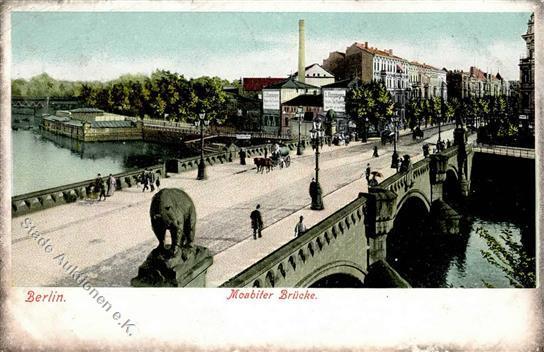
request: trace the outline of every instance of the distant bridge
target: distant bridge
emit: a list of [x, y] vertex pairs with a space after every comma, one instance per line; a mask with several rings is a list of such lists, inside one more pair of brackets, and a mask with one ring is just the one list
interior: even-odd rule
[[475, 144], [473, 148], [475, 152], [490, 154], [507, 156], [519, 158], [535, 159], [535, 149], [515, 147], [509, 146], [491, 145], [485, 144]]
[[[196, 126], [186, 123], [143, 119], [144, 137], [158, 134], [162, 135], [166, 135], [168, 139], [180, 139], [186, 136], [200, 136], [200, 128]], [[291, 136], [288, 134], [282, 134], [282, 135], [267, 133], [256, 131], [237, 131], [234, 127], [216, 126], [205, 127], [204, 132], [205, 138], [220, 137], [243, 139], [267, 139], [277, 141], [286, 141], [291, 140]]]
[[43, 109], [48, 107], [53, 110], [64, 110], [76, 108], [81, 106], [81, 102], [77, 98], [69, 97], [64, 98], [60, 97], [58, 98], [36, 97], [32, 98], [22, 97], [12, 97], [12, 108], [24, 108], [39, 109]]

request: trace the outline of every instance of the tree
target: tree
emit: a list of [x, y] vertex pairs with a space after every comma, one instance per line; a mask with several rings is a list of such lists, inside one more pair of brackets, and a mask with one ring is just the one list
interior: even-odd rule
[[364, 86], [355, 87], [349, 90], [346, 95], [346, 110], [351, 119], [355, 121], [359, 135], [365, 135], [366, 121], [374, 124], [374, 110], [376, 102], [367, 86], [363, 85]]
[[202, 77], [190, 80], [190, 85], [194, 94], [194, 104], [190, 104], [190, 110], [196, 117], [200, 112], [205, 112], [207, 119], [213, 119], [220, 124], [226, 119], [227, 112], [226, 108], [226, 94], [223, 90], [223, 85], [220, 79], [216, 77]]
[[359, 133], [362, 135], [366, 126], [366, 121], [374, 126], [376, 131], [380, 131], [382, 127], [388, 123], [394, 112], [394, 105], [393, 100], [390, 94], [387, 90], [383, 82], [372, 81], [361, 86], [353, 88], [346, 93], [346, 104], [347, 112], [355, 122]]
[[[523, 246], [514, 239], [510, 230], [504, 229], [499, 237], [502, 241], [489, 234], [486, 230], [480, 227], [477, 230], [478, 235], [484, 239], [488, 247], [488, 250], [481, 250], [481, 254], [488, 262], [502, 271], [512, 286], [519, 288], [534, 288], [536, 283], [535, 266], [535, 257], [530, 255], [524, 250]], [[492, 285], [482, 280], [487, 287], [493, 287]]]

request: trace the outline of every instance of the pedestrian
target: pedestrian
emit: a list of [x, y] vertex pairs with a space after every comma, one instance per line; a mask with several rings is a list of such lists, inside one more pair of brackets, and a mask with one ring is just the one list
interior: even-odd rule
[[241, 149], [239, 153], [240, 159], [240, 164], [242, 165], [246, 165], [246, 153], [244, 149]]
[[155, 172], [151, 171], [149, 173], [149, 184], [151, 189], [149, 190], [152, 192], [154, 192], [155, 188]]
[[303, 223], [303, 216], [299, 216], [299, 221], [296, 225], [294, 231], [294, 237], [297, 237], [301, 235], [306, 232], [306, 228], [304, 224]]
[[159, 175], [156, 175], [156, 185], [159, 190], [160, 188], [160, 179]]
[[98, 173], [96, 178], [94, 182], [93, 193], [98, 194], [99, 194], [102, 181], [101, 175], [102, 174]]
[[364, 175], [365, 174], [366, 181], [368, 182], [370, 178], [371, 172], [370, 164], [368, 163], [367, 162], [367, 166], [365, 170], [365, 171]]
[[116, 182], [117, 184], [115, 177], [114, 178], [112, 174], [109, 174], [107, 185], [107, 196], [110, 197], [112, 196], [114, 192], [116, 187]]
[[373, 155], [371, 156], [375, 157], [379, 157], [378, 152], [378, 147], [376, 146], [374, 146], [373, 151]]
[[428, 157], [429, 155], [429, 145], [427, 144], [425, 144], [422, 146], [424, 157]]
[[264, 153], [264, 157], [266, 160], [268, 153], [268, 146], [266, 146], [265, 149]]
[[142, 192], [145, 192], [146, 189], [149, 189], [149, 175], [147, 169], [145, 169], [142, 175], [143, 188]]
[[448, 148], [452, 147], [451, 146], [451, 143], [449, 139], [447, 139], [446, 146]]
[[252, 229], [253, 229], [253, 239], [256, 240], [258, 234], [258, 238], [262, 238], [262, 232], [263, 222], [260, 210], [260, 204], [257, 204], [256, 209], [251, 212], [250, 216]]
[[104, 199], [103, 198], [104, 202], [106, 199], [106, 190], [107, 186], [106, 184], [106, 180], [101, 180], [99, 188], [100, 194], [99, 192], [99, 197], [98, 201], [102, 200], [102, 196]]
[[309, 188], [309, 193], [311, 197], [312, 201], [312, 204], [316, 203], [318, 194], [319, 192], [318, 185], [314, 178], [312, 178]]

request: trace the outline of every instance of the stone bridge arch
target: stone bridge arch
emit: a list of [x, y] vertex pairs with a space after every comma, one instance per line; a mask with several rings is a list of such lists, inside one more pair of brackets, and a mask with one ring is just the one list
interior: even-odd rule
[[340, 274], [349, 276], [360, 282], [361, 286], [362, 285], [367, 274], [366, 270], [363, 269], [361, 265], [353, 261], [341, 260], [332, 261], [318, 268], [297, 283], [295, 287], [310, 287], [312, 286], [321, 280], [325, 279], [334, 275]]
[[411, 189], [411, 190], [404, 194], [401, 200], [399, 201], [398, 201], [394, 215], [394, 220], [408, 200], [415, 198], [419, 199], [424, 205], [427, 211], [427, 213], [429, 213], [431, 209], [431, 202], [428, 196], [422, 190], [418, 189]]

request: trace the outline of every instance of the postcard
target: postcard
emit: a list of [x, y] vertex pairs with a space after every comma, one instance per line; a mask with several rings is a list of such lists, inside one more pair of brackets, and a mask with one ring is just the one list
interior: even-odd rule
[[542, 7], [534, 3], [476, 3], [342, 1], [334, 2], [119, 1], [69, 2], [7, 2], [2, 8], [2, 190], [4, 346], [5, 350], [112, 349], [171, 350], [301, 350], [318, 349], [439, 351], [444, 350], [539, 351], [542, 345], [542, 298], [539, 283], [539, 159], [541, 103], [539, 99]]

